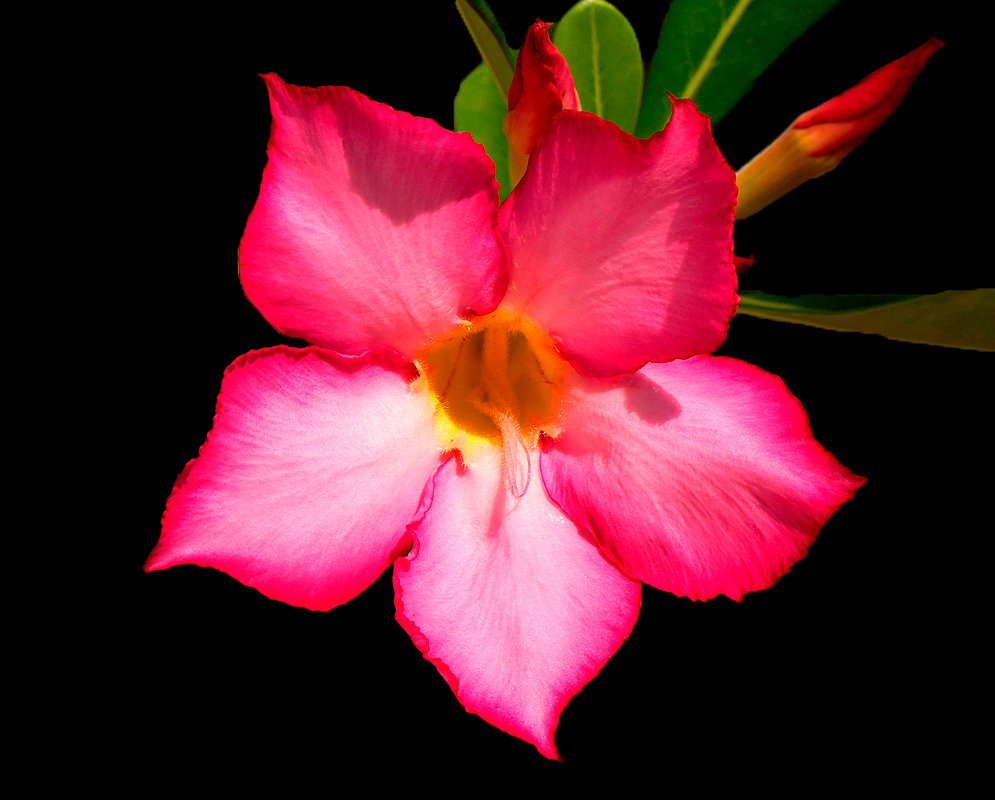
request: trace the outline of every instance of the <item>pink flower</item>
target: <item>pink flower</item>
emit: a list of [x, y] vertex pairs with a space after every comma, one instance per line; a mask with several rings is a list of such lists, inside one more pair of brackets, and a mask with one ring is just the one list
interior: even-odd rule
[[944, 45], [934, 37], [915, 50], [871, 73], [851, 88], [800, 116], [770, 145], [737, 173], [739, 192], [736, 219], [745, 219], [809, 180], [831, 171], [898, 108], [915, 79], [934, 52]]
[[514, 73], [508, 96], [508, 111], [504, 123], [504, 130], [509, 142], [509, 155], [512, 186], [517, 185], [527, 167], [529, 156], [543, 131], [557, 113], [564, 109], [581, 110], [580, 101], [567, 63], [551, 41], [548, 34], [550, 24], [537, 20], [528, 30], [525, 41], [518, 54]]
[[535, 147], [525, 178], [499, 208], [493, 164], [473, 139], [376, 103], [345, 87], [293, 87], [267, 74], [274, 121], [262, 186], [240, 247], [241, 278], [247, 295], [277, 329], [315, 344], [302, 350], [283, 346], [247, 353], [225, 371], [212, 432], [175, 484], [147, 570], [188, 562], [218, 568], [275, 599], [314, 609], [329, 609], [354, 597], [393, 563], [397, 618], [468, 709], [555, 758], [554, 729], [564, 705], [610, 658], [636, 622], [642, 581], [691, 599], [767, 588], [806, 552], [822, 524], [862, 483], [813, 440], [803, 408], [778, 379], [744, 362], [706, 355], [722, 342], [737, 302], [731, 239], [735, 178], [714, 144], [706, 118], [680, 99], [665, 131], [640, 141], [590, 113], [562, 111]]

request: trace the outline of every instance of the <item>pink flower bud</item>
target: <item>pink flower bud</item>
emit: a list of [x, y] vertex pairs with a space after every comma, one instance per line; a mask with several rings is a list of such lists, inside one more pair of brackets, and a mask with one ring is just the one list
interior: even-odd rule
[[516, 185], [524, 173], [531, 153], [540, 135], [556, 114], [563, 109], [580, 110], [580, 102], [567, 63], [550, 40], [548, 33], [549, 24], [537, 20], [528, 30], [524, 44], [519, 52], [508, 96], [508, 111], [504, 123], [504, 130], [509, 142], [510, 166], [512, 185]]
[[944, 44], [934, 37], [913, 51], [873, 72], [848, 90], [800, 116], [770, 145], [737, 173], [738, 196], [736, 220], [748, 217], [812, 178], [820, 176], [833, 169], [899, 107], [914, 80], [931, 56]]

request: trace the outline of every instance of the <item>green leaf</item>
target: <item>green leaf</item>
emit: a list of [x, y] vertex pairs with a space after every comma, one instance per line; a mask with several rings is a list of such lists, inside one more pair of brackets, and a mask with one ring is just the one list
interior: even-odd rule
[[456, 6], [477, 48], [501, 95], [506, 98], [514, 72], [515, 58], [514, 51], [508, 46], [506, 38], [496, 19], [484, 0], [456, 0]]
[[809, 27], [837, 4], [840, 0], [674, 0], [667, 14], [647, 77], [642, 108], [636, 134], [645, 137], [661, 129], [670, 117], [671, 109], [666, 92], [694, 100], [699, 110], [709, 115], [714, 126], [748, 92], [756, 78], [793, 42]]
[[837, 296], [803, 295], [796, 298], [776, 296], [759, 291], [741, 291], [739, 313], [760, 318], [802, 324], [831, 330], [878, 334], [894, 340], [974, 350], [995, 351], [995, 289], [945, 291], [937, 294], [897, 295], [845, 295]]
[[500, 186], [500, 199], [504, 199], [511, 190], [509, 167], [508, 143], [503, 130], [503, 123], [507, 108], [507, 101], [495, 85], [485, 65], [481, 63], [462, 81], [454, 105], [454, 126], [456, 130], [469, 132], [495, 162], [496, 176]]
[[642, 96], [643, 80], [643, 66], [637, 38], [628, 20], [613, 6], [602, 0], [583, 0], [570, 9], [553, 30], [553, 42], [568, 63], [583, 109], [614, 122], [630, 134], [634, 132]]

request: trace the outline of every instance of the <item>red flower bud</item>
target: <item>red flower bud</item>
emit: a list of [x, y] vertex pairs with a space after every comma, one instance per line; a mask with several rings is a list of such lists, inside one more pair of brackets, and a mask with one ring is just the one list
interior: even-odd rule
[[887, 119], [900, 105], [915, 78], [935, 51], [944, 45], [934, 37], [916, 49], [870, 74], [850, 89], [798, 117], [775, 141], [737, 173], [738, 196], [736, 219], [746, 218], [810, 179], [820, 176], [833, 169], [861, 142]]
[[518, 54], [514, 75], [509, 89], [508, 110], [504, 123], [504, 130], [509, 142], [510, 166], [512, 185], [516, 185], [525, 171], [529, 156], [544, 129], [558, 112], [564, 109], [580, 110], [580, 102], [567, 63], [550, 40], [548, 33], [549, 24], [536, 20], [527, 33], [525, 41]]

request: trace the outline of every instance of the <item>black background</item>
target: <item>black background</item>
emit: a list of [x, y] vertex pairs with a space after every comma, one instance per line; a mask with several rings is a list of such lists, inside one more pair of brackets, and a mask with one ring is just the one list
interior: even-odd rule
[[[129, 433], [120, 437], [125, 462], [119, 524], [104, 541], [114, 572], [106, 615], [113, 644], [97, 656], [108, 689], [143, 757], [160, 775], [212, 777], [283, 775], [289, 792], [319, 778], [332, 790], [351, 774], [375, 780], [399, 776], [440, 789], [467, 767], [480, 777], [560, 777], [594, 770], [610, 776], [657, 770], [659, 790], [689, 779], [705, 792], [719, 780], [759, 786], [786, 783], [795, 770], [823, 777], [870, 769], [871, 781], [902, 781], [934, 766], [976, 675], [973, 591], [981, 543], [991, 531], [988, 496], [991, 431], [983, 374], [991, 370], [990, 356], [736, 317], [720, 353], [746, 360], [780, 376], [804, 404], [817, 439], [868, 483], [828, 523], [807, 556], [773, 587], [736, 603], [723, 597], [700, 604], [645, 587], [639, 622], [618, 652], [565, 709], [556, 736], [563, 764], [545, 761], [533, 747], [464, 712], [445, 682], [395, 621], [390, 571], [355, 600], [327, 613], [312, 612], [273, 601], [215, 570], [186, 565], [146, 575], [140, 565], [157, 540], [162, 509], [176, 476], [208, 434], [223, 370], [240, 353], [288, 341], [271, 328], [240, 292], [235, 253], [265, 165], [270, 112], [261, 72], [276, 71], [291, 84], [346, 84], [380, 101], [452, 127], [452, 101], [461, 79], [480, 60], [451, 2], [403, 10], [359, 9], [360, 20], [337, 7], [274, 6], [263, 15], [167, 20], [172, 40], [138, 82], [131, 102], [142, 156], [140, 212], [128, 233], [139, 243], [134, 298], [126, 312], [137, 335], [125, 375]], [[832, 172], [736, 227], [736, 252], [757, 257], [740, 286], [778, 293], [918, 292], [992, 285], [974, 246], [985, 237], [983, 208], [960, 180], [984, 178], [974, 111], [961, 95], [973, 55], [942, 10], [907, 4], [843, 3], [786, 52], [714, 133], [731, 166], [740, 167], [797, 116], [935, 35], [944, 41], [896, 114]], [[503, 3], [492, 4], [514, 46], [534, 19], [557, 20], [568, 2]], [[666, 7], [618, 1], [637, 31], [646, 61], [652, 54]]]

